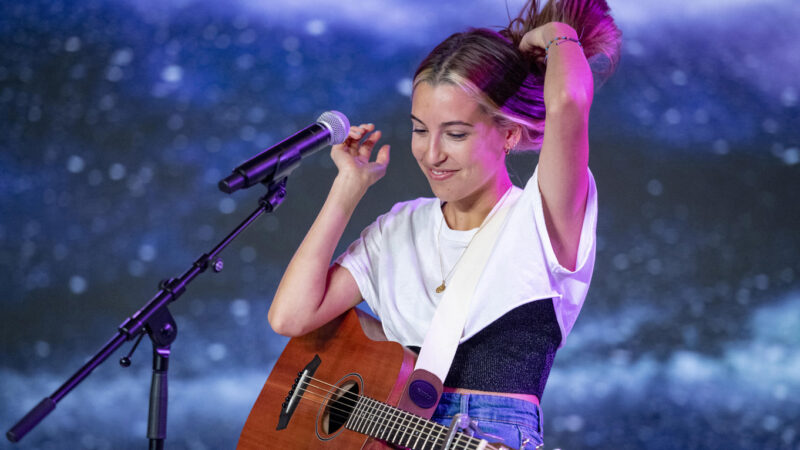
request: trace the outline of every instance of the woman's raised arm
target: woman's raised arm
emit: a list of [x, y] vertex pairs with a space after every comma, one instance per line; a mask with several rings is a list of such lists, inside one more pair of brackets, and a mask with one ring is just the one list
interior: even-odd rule
[[571, 270], [575, 268], [589, 185], [588, 172], [589, 145], [588, 140], [588, 119], [593, 96], [593, 80], [591, 70], [579, 44], [576, 31], [565, 23], [551, 22], [527, 32], [519, 45], [523, 51], [532, 47], [549, 48], [543, 92], [546, 112], [544, 137], [538, 165], [538, 180], [543, 202], [545, 219], [552, 246], [560, 264]]
[[367, 124], [351, 128], [348, 137], [343, 144], [333, 146], [331, 156], [339, 171], [321, 210], [290, 262], [280, 282], [268, 314], [269, 323], [277, 333], [289, 336], [298, 336], [318, 328], [361, 301], [361, 297], [356, 283], [350, 272], [338, 265], [329, 265], [336, 247], [357, 205], [369, 187], [384, 175], [389, 161], [389, 145], [381, 146], [375, 161], [369, 161], [372, 150], [381, 135], [380, 131], [373, 132], [375, 125]]

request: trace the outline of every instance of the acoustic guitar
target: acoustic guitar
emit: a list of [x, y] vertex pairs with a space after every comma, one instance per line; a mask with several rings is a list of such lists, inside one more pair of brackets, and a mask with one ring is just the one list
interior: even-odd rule
[[[424, 378], [426, 373], [413, 370], [417, 355], [400, 344], [387, 341], [377, 320], [357, 309], [352, 309], [334, 321], [311, 333], [290, 340], [271, 372], [248, 417], [238, 443], [238, 449], [369, 449], [408, 448], [416, 450], [437, 450], [445, 447], [449, 450], [509, 449], [504, 445], [494, 444], [428, 420], [435, 409], [441, 390], [441, 381]], [[435, 385], [438, 392], [426, 392], [431, 401], [417, 401], [422, 407], [409, 400], [408, 388], [418, 376]], [[421, 399], [419, 391], [414, 398]]]

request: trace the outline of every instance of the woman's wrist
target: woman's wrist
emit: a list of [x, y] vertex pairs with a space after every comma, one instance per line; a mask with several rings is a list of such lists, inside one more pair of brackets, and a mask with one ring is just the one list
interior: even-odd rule
[[550, 23], [543, 25], [542, 35], [543, 41], [540, 46], [544, 48], [552, 41], [558, 38], [565, 38], [578, 39], [578, 33], [570, 25], [560, 22], [550, 22]]
[[531, 30], [526, 33], [520, 45], [520, 49], [524, 51], [528, 51], [534, 48], [542, 50], [546, 50], [549, 44], [558, 38], [577, 39], [577, 33], [570, 25], [559, 22], [550, 22]]
[[355, 208], [355, 206], [365, 194], [369, 186], [365, 184], [364, 180], [361, 180], [359, 176], [354, 176], [351, 174], [340, 172], [334, 179], [329, 195], [339, 203], [345, 203], [349, 207]]

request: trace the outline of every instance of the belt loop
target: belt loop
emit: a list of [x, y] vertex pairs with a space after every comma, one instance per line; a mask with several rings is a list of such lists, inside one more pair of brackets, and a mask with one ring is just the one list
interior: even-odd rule
[[460, 412], [469, 416], [469, 406], [470, 394], [461, 394], [460, 397]]
[[544, 439], [543, 434], [543, 418], [542, 409], [540, 405], [536, 405], [538, 416], [538, 428], [539, 434], [541, 439]]

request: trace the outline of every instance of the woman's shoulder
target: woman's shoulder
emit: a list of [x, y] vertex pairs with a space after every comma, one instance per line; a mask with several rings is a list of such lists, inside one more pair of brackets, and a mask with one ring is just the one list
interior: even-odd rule
[[389, 211], [381, 216], [379, 219], [384, 220], [390, 219], [401, 220], [417, 220], [423, 217], [430, 217], [439, 207], [440, 203], [438, 198], [432, 197], [421, 197], [414, 199], [395, 203]]
[[439, 200], [435, 198], [420, 197], [415, 199], [399, 202], [393, 205], [390, 210], [376, 218], [376, 219], [365, 231], [372, 233], [377, 233], [384, 236], [398, 235], [411, 232], [430, 225], [435, 219], [436, 210], [439, 210]]

